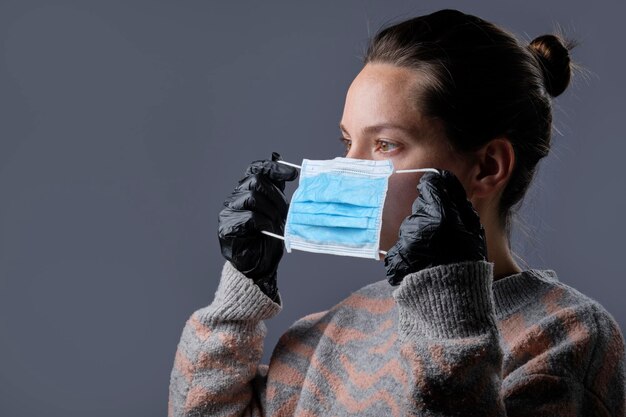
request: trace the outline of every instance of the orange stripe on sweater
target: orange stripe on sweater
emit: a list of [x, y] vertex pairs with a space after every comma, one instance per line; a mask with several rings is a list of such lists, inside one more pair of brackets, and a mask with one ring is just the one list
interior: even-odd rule
[[386, 403], [392, 411], [393, 416], [400, 416], [400, 408], [391, 395], [385, 390], [379, 390], [364, 399], [357, 400], [352, 397], [342, 379], [320, 362], [317, 356], [313, 356], [310, 364], [326, 379], [335, 394], [336, 399], [351, 413], [357, 413], [362, 411], [369, 407], [376, 402], [382, 401]]
[[181, 349], [177, 349], [175, 356], [174, 365], [178, 372], [182, 374], [189, 384], [191, 383], [193, 376], [194, 371], [194, 367], [191, 361], [182, 353]]
[[241, 364], [246, 365], [256, 357], [262, 354], [263, 334], [257, 334], [250, 338], [247, 338], [242, 341], [238, 340], [242, 337], [230, 331], [219, 331], [217, 334], [218, 339], [224, 348], [228, 349], [229, 353], [227, 355], [235, 361]]
[[350, 307], [355, 309], [364, 310], [372, 314], [386, 314], [394, 308], [395, 304], [395, 300], [392, 298], [383, 298], [385, 299], [367, 297], [361, 294], [354, 293], [351, 295], [332, 309]]
[[375, 345], [371, 347], [368, 351], [368, 353], [375, 354], [379, 354], [383, 355], [387, 353], [395, 344], [398, 339], [398, 335], [397, 332], [392, 333], [386, 342], [381, 345]]
[[587, 324], [582, 321], [581, 318], [576, 311], [570, 308], [565, 308], [554, 315], [559, 318], [567, 331], [567, 339], [562, 342], [568, 344], [567, 350], [572, 352], [572, 358], [577, 366], [588, 363], [590, 355], [590, 350], [592, 347], [590, 342], [591, 332]]
[[308, 315], [304, 316], [297, 320], [298, 321], [316, 321], [318, 320], [326, 314], [329, 312], [327, 311], [322, 311], [320, 312], [312, 313]]
[[276, 411], [272, 416], [281, 417], [293, 417], [295, 408], [298, 402], [300, 393], [298, 392], [293, 394], [286, 400], [283, 403]]
[[401, 408], [393, 396], [385, 389], [380, 389], [364, 399], [355, 400], [346, 390], [340, 390], [338, 398], [339, 402], [345, 407], [348, 412], [353, 413], [360, 413], [369, 408], [373, 405], [382, 402], [386, 403], [394, 417], [401, 417]]
[[[215, 360], [215, 357], [209, 352], [201, 351], [198, 356], [197, 363], [197, 369], [202, 370], [219, 370], [227, 375], [235, 375], [241, 373], [241, 371], [238, 367], [234, 366], [227, 362]], [[246, 362], [244, 365], [248, 365]]]
[[[424, 371], [424, 362], [423, 358], [419, 355], [414, 346], [407, 344], [403, 344], [400, 349], [400, 352], [402, 356], [407, 362], [408, 369], [410, 370], [413, 377], [418, 376], [417, 381], [411, 381], [411, 384], [415, 384], [417, 382], [423, 382], [423, 379], [421, 377]], [[423, 389], [427, 387], [422, 384], [418, 384], [418, 389]]]
[[309, 410], [305, 410], [299, 409], [298, 412], [297, 417], [318, 417], [321, 415], [314, 413], [315, 412]]
[[314, 354], [314, 348], [304, 343], [302, 339], [299, 339], [295, 337], [288, 332], [285, 332], [280, 338], [275, 350], [279, 348], [287, 351], [292, 352], [307, 358]]
[[[441, 344], [433, 344], [428, 347], [431, 359], [441, 373], [441, 377], [436, 374], [438, 379], [444, 378], [452, 384], [456, 381], [473, 381], [458, 397], [450, 400], [465, 400], [470, 399], [478, 404], [485, 404], [483, 397], [499, 391], [500, 386], [495, 384], [501, 383], [501, 370], [502, 360], [494, 361], [497, 354], [484, 338], [490, 337], [486, 335], [481, 337], [473, 337], [456, 342], [449, 342], [445, 345]], [[470, 351], [465, 351], [462, 363], [452, 356], [452, 361], [448, 361], [445, 356], [446, 351], [454, 344], [463, 345], [474, 344]], [[481, 410], [485, 417], [499, 414], [499, 404], [494, 404], [494, 409], [490, 411], [485, 409]], [[480, 377], [476, 378], [477, 372]]]
[[560, 301], [562, 301], [563, 297], [566, 293], [565, 289], [559, 286], [555, 286], [549, 291], [541, 297], [541, 301], [547, 314], [553, 314], [562, 308]]
[[374, 334], [368, 334], [360, 331], [360, 330], [330, 322], [331, 323], [320, 323], [315, 326], [323, 335], [325, 337], [329, 339], [334, 343], [339, 345], [343, 345], [353, 341], [364, 340], [374, 336]]
[[549, 326], [538, 324], [530, 326], [525, 332], [521, 332], [511, 350], [511, 355], [513, 359], [513, 366], [518, 367], [524, 365], [524, 370], [527, 374], [546, 373], [551, 373], [551, 364], [550, 351], [560, 344], [566, 345], [564, 349], [574, 354], [581, 364], [588, 360], [590, 331], [580, 319], [579, 314], [574, 308], [561, 308], [550, 316], [549, 321], [559, 321], [568, 334], [564, 340], [555, 340], [554, 336], [550, 333], [550, 329], [554, 329], [554, 323]]
[[[440, 370], [443, 377], [446, 378], [450, 376], [461, 379], [468, 378], [467, 373], [481, 364], [489, 360], [488, 356], [494, 353], [488, 346], [490, 335], [484, 335], [454, 340], [446, 341], [446, 343], [441, 343], [433, 342], [428, 345], [429, 359]], [[455, 345], [462, 346], [470, 346], [471, 350], [464, 352], [467, 356], [463, 362], [459, 362], [453, 355], [451, 362], [446, 359], [445, 353], [450, 351]]]
[[204, 341], [213, 333], [212, 329], [208, 327], [201, 323], [195, 313], [189, 318], [188, 323], [195, 332], [196, 336], [201, 340]]
[[[573, 353], [578, 359], [581, 365], [587, 360], [589, 353], [589, 342], [590, 332], [586, 325], [580, 320], [579, 313], [573, 308], [561, 308], [552, 314], [551, 320], [558, 321], [568, 334], [564, 339], [554, 340], [548, 330], [534, 326], [529, 330], [529, 342], [533, 342], [526, 345], [527, 354], [533, 358], [528, 364], [527, 371], [530, 373], [549, 373], [550, 368], [548, 351], [560, 345], [564, 345], [563, 350]], [[548, 328], [553, 329], [555, 324], [551, 324]]]
[[226, 405], [239, 403], [240, 404], [249, 404], [252, 398], [252, 391], [249, 386], [243, 386], [241, 390], [235, 393], [231, 391], [222, 392], [218, 393], [212, 392], [202, 386], [194, 385], [189, 389], [186, 400], [185, 407], [185, 412], [189, 413], [190, 411], [198, 408], [202, 408], [209, 404], [213, 405], [218, 404]]
[[307, 379], [303, 384], [303, 388], [308, 390], [317, 399], [318, 403], [324, 407], [324, 408], [328, 408], [329, 405], [328, 400], [324, 394], [319, 388], [320, 387], [315, 386], [311, 380]]
[[601, 361], [606, 365], [600, 368], [598, 374], [594, 377], [593, 391], [602, 396], [606, 396], [611, 388], [611, 384], [618, 380], [616, 376], [617, 372], [621, 371], [619, 367], [615, 366], [620, 361], [624, 354], [624, 348], [623, 341], [620, 335], [618, 328], [611, 326], [610, 329], [609, 339], [605, 348], [605, 354]]
[[539, 325], [532, 325], [523, 336], [523, 338], [518, 339], [518, 343], [514, 345], [511, 351], [511, 355], [514, 359], [514, 363], [518, 366], [524, 365], [526, 373], [544, 373], [548, 372], [550, 364], [549, 356], [547, 352], [553, 346], [554, 341], [548, 331]]
[[279, 383], [288, 386], [297, 390], [306, 389], [312, 393], [318, 400], [322, 404], [326, 403], [326, 399], [324, 395], [316, 385], [315, 387], [309, 379], [305, 380], [305, 374], [300, 370], [278, 359], [273, 358], [269, 370], [268, 379], [269, 383], [267, 393], [269, 401], [272, 401], [277, 393], [282, 388], [274, 383]]
[[[305, 377], [305, 375], [299, 370], [286, 363], [279, 360], [273, 361], [268, 374], [268, 380], [271, 386], [274, 383], [280, 383], [295, 388], [300, 388]], [[276, 387], [272, 386], [271, 394], [268, 390], [268, 401], [272, 401], [274, 398]]]
[[386, 363], [373, 374], [370, 370], [364, 371], [359, 371], [356, 367], [356, 365], [351, 362], [347, 356], [343, 354], [339, 354], [339, 358], [344, 367], [348, 375], [348, 380], [354, 385], [362, 389], [368, 389], [385, 376], [391, 376], [401, 385], [408, 385], [408, 377], [397, 360], [393, 359]]
[[527, 330], [527, 324], [522, 312], [518, 312], [500, 321], [500, 333], [502, 340], [506, 345], [506, 347], [510, 352], [518, 342], [520, 337]]
[[168, 409], [167, 416], [170, 417], [174, 417], [173, 400], [174, 399], [170, 396], [168, 399]]

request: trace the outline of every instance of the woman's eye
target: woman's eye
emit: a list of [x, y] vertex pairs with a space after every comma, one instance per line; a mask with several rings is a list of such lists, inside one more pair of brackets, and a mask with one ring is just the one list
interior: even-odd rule
[[346, 155], [349, 151], [351, 146], [351, 140], [347, 139], [343, 137], [339, 137], [340, 143], [341, 141], [344, 145], [345, 149], [345, 153]]
[[378, 140], [378, 142], [381, 152], [389, 152], [394, 150], [399, 146], [396, 144], [383, 140]]

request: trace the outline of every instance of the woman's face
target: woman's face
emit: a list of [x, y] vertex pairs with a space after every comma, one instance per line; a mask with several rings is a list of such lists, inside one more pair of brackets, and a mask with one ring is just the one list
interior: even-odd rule
[[[468, 161], [449, 149], [440, 123], [424, 118], [414, 102], [414, 93], [420, 86], [421, 77], [412, 70], [387, 64], [368, 63], [353, 81], [347, 93], [342, 119], [340, 125], [347, 152], [345, 156], [351, 158], [376, 160], [383, 159], [391, 159], [395, 169], [434, 168], [446, 169], [453, 172], [464, 185], [464, 178], [468, 168]], [[386, 251], [396, 243], [400, 226], [405, 217], [411, 214], [413, 201], [418, 197], [417, 185], [423, 172], [416, 173], [395, 173], [391, 175], [383, 213], [383, 223], [379, 248]]]

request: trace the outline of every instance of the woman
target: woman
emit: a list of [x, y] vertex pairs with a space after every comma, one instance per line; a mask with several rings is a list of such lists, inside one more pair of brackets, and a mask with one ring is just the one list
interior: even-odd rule
[[169, 416], [381, 416], [455, 416], [623, 416], [625, 411], [624, 370], [624, 338], [616, 321], [600, 304], [563, 283], [553, 270], [523, 269], [516, 264], [509, 247], [511, 213], [528, 188], [539, 160], [549, 152], [551, 131], [551, 99], [566, 90], [573, 65], [568, 55], [573, 45], [554, 35], [543, 35], [524, 46], [509, 33], [477, 17], [452, 10], [442, 10], [385, 28], [370, 41], [361, 71], [348, 89], [341, 126], [348, 158], [377, 160], [391, 158], [396, 169], [434, 167], [441, 173], [391, 175], [380, 237], [388, 277], [361, 288], [331, 309], [298, 319], [280, 338], [268, 365], [259, 364], [266, 330], [264, 322], [279, 313], [283, 305], [276, 284], [276, 271], [284, 250], [282, 242], [259, 232], [264, 229], [282, 235], [288, 206], [283, 193], [286, 181], [295, 180], [298, 170], [272, 160], [254, 161], [227, 201], [219, 217], [219, 239], [226, 261], [213, 303], [193, 313], [183, 331], [170, 378]]

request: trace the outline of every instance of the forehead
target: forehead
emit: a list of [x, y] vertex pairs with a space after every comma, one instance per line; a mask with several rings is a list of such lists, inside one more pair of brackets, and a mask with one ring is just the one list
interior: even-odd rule
[[410, 69], [382, 63], [367, 63], [352, 82], [347, 92], [343, 120], [344, 124], [349, 123], [360, 123], [367, 120], [371, 124], [375, 120], [379, 122], [415, 123], [420, 121], [421, 117], [417, 104], [416, 95], [419, 91], [422, 78], [416, 71]]
[[419, 79], [419, 73], [415, 70], [408, 68], [397, 66], [389, 63], [377, 62], [374, 63], [370, 62], [364, 66], [354, 79], [352, 84], [371, 83], [369, 84], [390, 87], [394, 84], [402, 85], [406, 86], [415, 82]]

